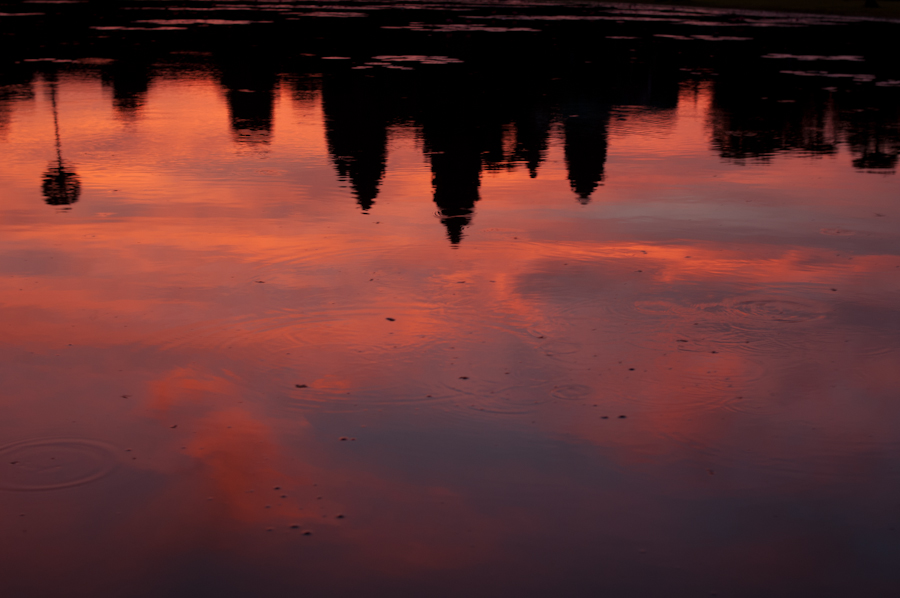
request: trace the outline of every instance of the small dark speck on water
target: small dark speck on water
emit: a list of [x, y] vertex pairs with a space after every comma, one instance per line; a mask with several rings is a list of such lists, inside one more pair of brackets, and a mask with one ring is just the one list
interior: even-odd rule
[[838, 290], [835, 288], [831, 288], [831, 291], [835, 292]]
[[309, 387], [305, 384], [296, 384], [295, 387], [298, 388], [306, 388]]
[[633, 371], [636, 369], [634, 368], [629, 368], [629, 371]]
[[340, 514], [335, 517], [338, 519], [342, 519], [346, 517], [342, 514]]
[[624, 419], [628, 416], [624, 415], [619, 415], [618, 418], [620, 419]]
[[282, 488], [280, 487], [275, 487], [272, 489], [276, 490], [280, 490]]
[[266, 281], [258, 280], [254, 282], [259, 283], [260, 283], [260, 284], [265, 282]]
[[711, 351], [712, 354], [716, 354], [719, 352], [715, 351]]
[[608, 419], [608, 416], [601, 416], [601, 419]]
[[308, 536], [312, 534], [312, 532], [310, 531], [304, 531], [303, 534], [304, 536]]
[[395, 318], [387, 317], [386, 320], [391, 321], [395, 321]]
[[177, 424], [172, 426], [169, 428], [173, 429], [177, 428]]
[[678, 340], [675, 342], [686, 343], [689, 341], [685, 339], [677, 339]]
[[470, 379], [466, 376], [460, 376], [459, 379], [464, 380]]
[[293, 529], [298, 529], [301, 527], [298, 525], [291, 525], [290, 528]]
[[340, 437], [339, 440], [342, 441], [346, 441], [349, 439], [346, 437]]

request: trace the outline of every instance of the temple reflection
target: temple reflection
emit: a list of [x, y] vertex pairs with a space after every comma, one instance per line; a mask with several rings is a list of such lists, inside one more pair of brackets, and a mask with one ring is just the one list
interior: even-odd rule
[[564, 118], [565, 156], [571, 190], [578, 196], [579, 203], [588, 204], [593, 193], [604, 179], [604, 171], [607, 155], [607, 127], [609, 120], [609, 110], [585, 98], [568, 103], [567, 109], [570, 113]]
[[[347, 20], [297, 21], [292, 44], [276, 45], [261, 28], [246, 34], [239, 48], [226, 29], [207, 28], [196, 43], [176, 31], [149, 44], [122, 30], [102, 60], [20, 59], [0, 80], [0, 134], [7, 128], [15, 105], [27, 97], [42, 60], [68, 63], [54, 66], [98, 78], [110, 92], [111, 108], [125, 121], [135, 120], [147, 105], [149, 91], [158, 77], [217, 80], [226, 102], [232, 140], [241, 147], [271, 147], [276, 124], [275, 101], [282, 89], [303, 111], [321, 106], [327, 151], [340, 182], [347, 187], [362, 213], [375, 209], [384, 184], [390, 150], [389, 129], [409, 128], [419, 140], [432, 177], [432, 198], [450, 243], [456, 245], [464, 238], [464, 229], [471, 224], [484, 176], [492, 172], [525, 169], [531, 178], [538, 178], [549, 148], [559, 146], [573, 200], [587, 205], [615, 173], [608, 170], [608, 159], [617, 150], [609, 135], [611, 124], [650, 137], [673, 125], [680, 89], [701, 87], [711, 100], [706, 114], [708, 148], [729, 163], [768, 162], [787, 152], [811, 157], [839, 156], [842, 148], [850, 152], [850, 164], [863, 172], [894, 173], [900, 160], [900, 106], [893, 64], [881, 59], [861, 69], [863, 74], [802, 71], [784, 67], [791, 53], [770, 60], [748, 36], [731, 48], [727, 61], [708, 49], [714, 46], [685, 42], [689, 36], [663, 34], [651, 45], [643, 40], [640, 24], [616, 23], [615, 35], [602, 42], [588, 41], [568, 26], [543, 34], [505, 37], [507, 45], [499, 54], [487, 38], [475, 36], [460, 45], [455, 32], [440, 36], [409, 35], [360, 19], [351, 24], [354, 37], [339, 47], [332, 41], [349, 27]], [[70, 205], [79, 199], [79, 179], [63, 159], [60, 143], [56, 162], [44, 174], [43, 187], [48, 204]], [[865, 70], [879, 70], [882, 88], [867, 84]], [[32, 31], [46, 56], [55, 41]], [[781, 31], [785, 47], [798, 43]]]
[[341, 181], [349, 183], [353, 193], [361, 209], [366, 212], [374, 205], [385, 170], [387, 154], [387, 132], [388, 120], [386, 99], [379, 89], [379, 82], [370, 77], [355, 73], [324, 78], [322, 92], [328, 149]]
[[875, 172], [895, 172], [900, 156], [900, 108], [896, 104], [892, 106], [857, 108], [844, 112], [841, 125], [853, 156], [853, 166], [859, 169]]
[[117, 60], [101, 71], [101, 81], [111, 89], [113, 106], [117, 114], [123, 118], [129, 120], [136, 118], [146, 102], [146, 98], [152, 76], [151, 67], [146, 61], [138, 59]]
[[257, 55], [250, 51], [238, 53], [230, 52], [220, 60], [221, 82], [227, 100], [233, 137], [236, 142], [257, 145], [270, 143], [273, 125], [273, 114], [274, 92], [278, 79], [269, 58]]

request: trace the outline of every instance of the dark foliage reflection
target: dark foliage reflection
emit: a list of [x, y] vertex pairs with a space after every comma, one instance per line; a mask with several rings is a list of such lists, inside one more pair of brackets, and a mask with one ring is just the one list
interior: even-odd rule
[[[900, 153], [899, 74], [887, 48], [890, 23], [841, 21], [842, 40], [834, 42], [832, 20], [809, 18], [801, 25], [770, 19], [762, 29], [758, 18], [731, 16], [726, 24], [717, 13], [699, 13], [692, 19], [653, 17], [603, 20], [604, 8], [554, 7], [568, 17], [534, 8], [508, 14], [471, 5], [462, 10], [409, 10], [387, 6], [372, 11], [347, 3], [332, 10], [351, 18], [300, 18], [261, 6], [156, 4], [125, 10], [115, 4], [41, 5], [41, 16], [18, 18], [16, 27], [4, 24], [11, 65], [4, 72], [5, 92], [65, 69], [97, 74], [112, 91], [113, 108], [126, 119], [139, 117], [155, 77], [217, 77], [224, 91], [235, 143], [265, 147], [276, 133], [273, 103], [279, 85], [296, 85], [298, 95], [321, 96], [331, 161], [363, 212], [374, 210], [385, 175], [390, 128], [409, 127], [419, 136], [432, 172], [434, 204], [451, 244], [460, 242], [478, 204], [482, 170], [525, 168], [536, 178], [554, 136], [562, 143], [573, 198], [585, 205], [598, 195], [608, 173], [610, 115], [620, 106], [659, 116], [646, 122], [658, 125], [672, 116], [681, 85], [710, 85], [713, 100], [708, 118], [711, 147], [725, 160], [766, 162], [783, 153], [830, 157], [849, 147], [853, 166], [867, 172], [894, 173]], [[78, 199], [78, 179], [60, 157], [43, 181], [47, 202], [67, 206]], [[83, 58], [111, 55], [101, 64]], [[50, 55], [57, 57], [47, 63], [33, 60]]]
[[57, 99], [57, 81], [51, 81], [49, 86], [53, 116], [57, 160], [49, 166], [43, 177], [42, 190], [47, 204], [55, 206], [69, 206], [78, 201], [80, 193], [80, 182], [78, 176], [63, 160], [59, 126]]

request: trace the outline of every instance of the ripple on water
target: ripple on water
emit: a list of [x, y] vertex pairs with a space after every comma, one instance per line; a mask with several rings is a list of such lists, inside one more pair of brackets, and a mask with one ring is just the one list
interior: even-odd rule
[[652, 377], [642, 384], [627, 380], [608, 380], [609, 389], [623, 398], [625, 402], [640, 404], [661, 412], [672, 413], [683, 413], [709, 411], [730, 406], [740, 396], [747, 394], [763, 379], [767, 371], [766, 367], [756, 360], [744, 357], [736, 358], [725, 355], [685, 356], [672, 364], [672, 368], [659, 377]]
[[0, 489], [16, 491], [37, 491], [62, 489], [77, 486], [98, 480], [111, 472], [118, 463], [114, 447], [98, 441], [83, 439], [43, 439], [20, 442], [0, 447]]
[[690, 310], [686, 307], [673, 302], [660, 300], [651, 301], [649, 300], [640, 300], [633, 303], [632, 308], [636, 311], [642, 314], [654, 316], [665, 316], [663, 317], [673, 316], [680, 317], [686, 315]]
[[468, 380], [464, 384], [446, 383], [442, 395], [448, 397], [446, 404], [454, 411], [471, 414], [472, 411], [482, 414], [521, 415], [533, 413], [542, 405], [551, 402], [552, 398], [544, 389], [545, 379], [540, 377], [518, 384], [510, 384], [505, 380]]
[[672, 331], [676, 339], [668, 339], [678, 343], [677, 350], [684, 352], [708, 352], [730, 350], [753, 355], [779, 354], [799, 356], [816, 341], [829, 342], [837, 332], [834, 326], [822, 326], [818, 324], [829, 317], [833, 311], [827, 303], [803, 299], [768, 297], [759, 299], [737, 298], [715, 303], [695, 305], [691, 317], [682, 318]]
[[592, 394], [593, 390], [591, 387], [579, 384], [566, 384], [564, 385], [554, 386], [550, 393], [554, 398], [569, 401], [580, 400]]
[[806, 302], [775, 299], [765, 299], [761, 300], [754, 300], [740, 301], [733, 304], [732, 309], [741, 314], [751, 317], [776, 322], [793, 323], [804, 322], [824, 318], [830, 310], [821, 305], [810, 302]]
[[573, 342], [561, 340], [549, 340], [541, 343], [540, 348], [546, 356], [559, 360], [569, 362], [577, 360], [576, 354], [582, 349], [582, 346]]
[[440, 392], [420, 381], [409, 381], [402, 384], [393, 384], [382, 382], [370, 382], [364, 387], [328, 387], [327, 381], [323, 384], [313, 382], [310, 386], [289, 394], [287, 408], [332, 413], [354, 412], [367, 409], [407, 405], [438, 404], [449, 402], [456, 394], [442, 389]]

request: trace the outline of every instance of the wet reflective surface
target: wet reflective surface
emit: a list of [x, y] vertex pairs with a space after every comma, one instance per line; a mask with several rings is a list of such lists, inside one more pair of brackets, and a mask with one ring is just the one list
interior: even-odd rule
[[0, 424], [0, 548], [6, 593], [18, 596], [747, 596], [894, 596], [900, 580], [900, 396], [900, 219], [897, 166], [900, 149], [900, 74], [892, 47], [900, 24], [879, 21], [649, 7], [537, 5], [198, 4], [8, 4], [3, 7], [0, 82], [0, 269], [2, 405]]

